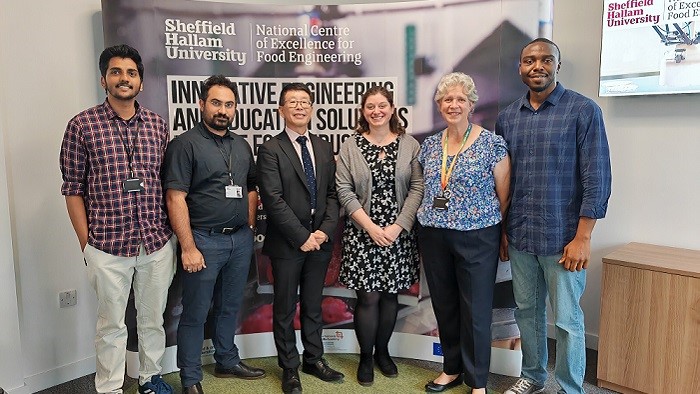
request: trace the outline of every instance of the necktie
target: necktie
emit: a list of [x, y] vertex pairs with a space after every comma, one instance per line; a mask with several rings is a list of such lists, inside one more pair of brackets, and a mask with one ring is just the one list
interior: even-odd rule
[[302, 162], [307, 180], [308, 187], [310, 192], [311, 208], [314, 209], [316, 208], [317, 193], [316, 186], [316, 180], [314, 172], [313, 163], [308, 149], [306, 144], [307, 140], [307, 136], [300, 136], [295, 140], [301, 146], [301, 150]]

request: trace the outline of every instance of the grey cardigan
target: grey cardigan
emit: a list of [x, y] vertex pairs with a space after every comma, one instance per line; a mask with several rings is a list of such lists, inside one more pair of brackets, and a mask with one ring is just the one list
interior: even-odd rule
[[[361, 208], [369, 215], [371, 205], [372, 185], [371, 173], [368, 164], [357, 145], [354, 134], [343, 142], [338, 156], [336, 174], [336, 188], [339, 202], [348, 217]], [[418, 158], [420, 146], [415, 138], [406, 134], [398, 137], [399, 143], [396, 166], [395, 181], [395, 188], [399, 212], [396, 223], [405, 230], [410, 231], [413, 226], [418, 208], [423, 197], [424, 185], [421, 167]], [[360, 228], [359, 224], [353, 221], [356, 227]]]

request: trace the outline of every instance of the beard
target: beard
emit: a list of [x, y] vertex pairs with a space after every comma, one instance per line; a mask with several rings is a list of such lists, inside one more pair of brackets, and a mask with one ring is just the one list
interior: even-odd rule
[[[107, 88], [109, 95], [117, 99], [122, 100], [130, 100], [135, 98], [139, 93], [139, 89], [134, 88], [132, 85], [124, 84], [119, 84], [119, 85]], [[125, 92], [121, 91], [121, 85], [128, 86], [131, 90]]]
[[204, 121], [206, 125], [215, 130], [222, 131], [226, 131], [231, 124], [231, 119], [225, 116], [215, 116], [211, 117], [204, 117]]
[[552, 85], [553, 81], [550, 80], [545, 83], [541, 85], [531, 85], [529, 86], [531, 90], [538, 93], [546, 90]]
[[524, 83], [528, 86], [528, 88], [534, 92], [540, 93], [546, 90], [556, 82], [554, 77], [551, 76], [541, 81], [541, 83], [537, 83], [528, 77], [523, 77], [522, 79]]

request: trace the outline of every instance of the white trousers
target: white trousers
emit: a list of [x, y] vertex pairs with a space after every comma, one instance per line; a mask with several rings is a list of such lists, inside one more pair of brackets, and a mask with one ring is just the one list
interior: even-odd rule
[[152, 376], [161, 373], [161, 364], [165, 349], [165, 332], [163, 326], [163, 315], [167, 300], [168, 291], [175, 272], [176, 256], [176, 240], [174, 236], [159, 250], [147, 256], [143, 244], [137, 257], [122, 257], [109, 254], [87, 245], [84, 252], [90, 282], [96, 292], [98, 305], [95, 343], [96, 353], [96, 367], [95, 386], [98, 393], [121, 393], [125, 372], [125, 363], [127, 336], [127, 328], [125, 322], [126, 307], [133, 282], [137, 320], [138, 345], [140, 366], [139, 371], [139, 385], [149, 381]]

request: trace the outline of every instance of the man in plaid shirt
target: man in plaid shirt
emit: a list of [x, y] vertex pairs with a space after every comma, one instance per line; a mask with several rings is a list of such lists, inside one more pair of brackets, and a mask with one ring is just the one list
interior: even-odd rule
[[609, 148], [601, 109], [593, 100], [565, 87], [556, 79], [561, 65], [561, 54], [557, 45], [548, 39], [538, 37], [521, 50], [519, 73], [528, 90], [523, 96], [500, 112], [495, 129], [507, 142], [511, 159], [511, 202], [507, 218], [506, 234], [502, 237], [501, 258], [511, 262], [514, 294], [518, 309], [515, 314], [522, 341], [522, 377], [503, 394], [534, 394], [543, 392], [547, 375], [547, 336], [546, 297], [551, 302], [556, 342], [555, 379], [560, 387], [559, 393], [582, 394], [586, 362], [584, 315], [579, 301], [585, 289], [586, 273], [591, 254], [591, 235], [596, 221], [605, 217], [611, 192], [611, 172]]
[[173, 389], [161, 379], [161, 364], [165, 349], [163, 317], [169, 287], [175, 272], [175, 240], [167, 219], [160, 176], [163, 157], [169, 140], [169, 133], [165, 121], [155, 113], [139, 105], [135, 98], [142, 89], [144, 67], [138, 51], [126, 44], [105, 48], [99, 59], [100, 81], [107, 95], [105, 102], [81, 112], [68, 122], [61, 148], [60, 163], [63, 180], [61, 192], [65, 197], [69, 216], [83, 252], [90, 282], [95, 290], [98, 302], [96, 336], [96, 368], [95, 385], [98, 393], [121, 393], [124, 378], [127, 335], [125, 312], [132, 282], [135, 296], [140, 367], [139, 376], [139, 393], [171, 393]]

